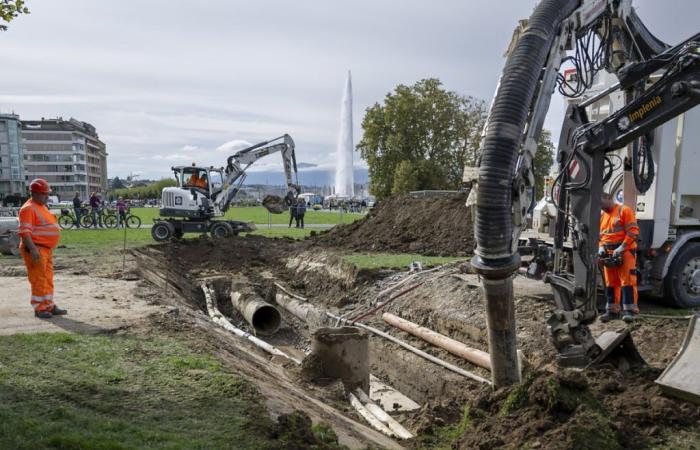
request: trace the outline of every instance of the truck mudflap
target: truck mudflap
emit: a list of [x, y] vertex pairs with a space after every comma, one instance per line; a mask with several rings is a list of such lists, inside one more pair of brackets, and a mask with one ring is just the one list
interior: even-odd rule
[[689, 325], [684, 341], [677, 355], [656, 381], [665, 393], [689, 401], [700, 404], [700, 378], [698, 375], [700, 372], [700, 315], [696, 314], [691, 318]]

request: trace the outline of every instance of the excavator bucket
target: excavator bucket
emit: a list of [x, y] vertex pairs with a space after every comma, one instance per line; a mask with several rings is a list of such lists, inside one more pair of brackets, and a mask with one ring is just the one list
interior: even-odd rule
[[700, 378], [697, 373], [700, 373], [700, 315], [697, 314], [692, 317], [683, 343], [677, 355], [656, 381], [665, 393], [696, 403], [700, 404]]
[[268, 195], [263, 198], [262, 204], [268, 211], [274, 214], [280, 214], [287, 210], [288, 206], [284, 198], [279, 196], [272, 195]]
[[596, 340], [596, 344], [601, 348], [601, 352], [596, 358], [592, 360], [588, 367], [611, 364], [618, 368], [625, 369], [644, 366], [646, 363], [638, 351], [627, 328], [620, 331], [607, 331], [601, 334]]

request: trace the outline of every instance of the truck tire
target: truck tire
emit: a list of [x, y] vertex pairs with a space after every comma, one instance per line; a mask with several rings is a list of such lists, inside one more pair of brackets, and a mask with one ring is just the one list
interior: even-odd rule
[[154, 240], [158, 242], [166, 241], [172, 238], [175, 233], [174, 226], [168, 222], [162, 221], [154, 224], [151, 229], [151, 234]]
[[696, 242], [691, 242], [684, 245], [673, 260], [665, 279], [665, 293], [670, 294], [674, 302], [680, 307], [687, 308], [700, 307], [700, 243]]
[[216, 239], [222, 239], [231, 237], [233, 234], [233, 228], [230, 224], [226, 222], [221, 221], [213, 224], [210, 229], [211, 236]]

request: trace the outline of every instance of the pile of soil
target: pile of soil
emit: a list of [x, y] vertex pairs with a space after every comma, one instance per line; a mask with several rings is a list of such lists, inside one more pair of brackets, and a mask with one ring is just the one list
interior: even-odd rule
[[464, 434], [459, 441], [459, 449], [517, 448], [566, 449], [598, 449], [647, 448], [668, 441], [675, 432], [695, 426], [700, 418], [700, 411], [697, 406], [664, 396], [653, 381], [660, 373], [659, 369], [648, 368], [625, 374], [611, 370], [565, 371], [554, 373], [542, 371], [531, 373], [523, 383], [510, 390], [484, 391], [482, 396], [472, 403], [469, 412], [470, 432]]
[[372, 208], [366, 217], [351, 224], [337, 226], [312, 238], [313, 244], [359, 251], [381, 251], [411, 253], [418, 253], [430, 256], [467, 256], [472, 254], [475, 246], [471, 215], [465, 205], [467, 193], [427, 197], [413, 197], [407, 194], [394, 196], [382, 201]]

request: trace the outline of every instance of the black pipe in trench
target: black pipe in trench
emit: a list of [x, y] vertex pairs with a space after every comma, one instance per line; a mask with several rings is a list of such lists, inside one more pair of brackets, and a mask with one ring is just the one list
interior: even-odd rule
[[525, 29], [507, 59], [489, 116], [488, 126], [481, 148], [481, 163], [479, 168], [475, 226], [477, 249], [471, 264], [484, 279], [483, 285], [485, 293], [493, 387], [512, 385], [518, 382], [520, 375], [517, 358], [512, 277], [519, 264], [518, 253], [512, 251], [513, 224], [512, 219], [512, 184], [520, 145], [530, 106], [553, 40], [559, 30], [561, 23], [579, 6], [580, 0], [542, 0], [531, 16]]

